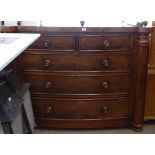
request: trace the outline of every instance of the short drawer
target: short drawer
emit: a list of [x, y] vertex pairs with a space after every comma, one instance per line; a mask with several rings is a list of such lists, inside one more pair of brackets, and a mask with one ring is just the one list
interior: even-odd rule
[[132, 45], [132, 38], [129, 36], [107, 36], [97, 35], [99, 36], [95, 35], [86, 35], [84, 36], [80, 36], [79, 39], [79, 49], [82, 50], [108, 50], [113, 49], [111, 50], [116, 50], [131, 49]]
[[64, 52], [66, 53], [53, 54], [39, 53], [40, 54], [34, 52], [34, 51], [29, 52], [25, 52], [23, 55], [23, 63], [22, 63], [24, 70], [40, 70], [59, 71], [119, 71], [117, 70], [126, 71], [130, 69], [130, 62], [131, 56], [128, 52], [124, 53], [118, 52], [120, 53], [112, 52], [114, 53], [94, 54], [77, 54]]
[[52, 98], [32, 98], [32, 100], [35, 116], [37, 118], [45, 118], [64, 119], [94, 119], [115, 118], [119, 118], [128, 117], [129, 109], [129, 99], [103, 99], [105, 98], [97, 99], [70, 99]]
[[129, 93], [130, 87], [130, 79], [128, 75], [120, 74], [115, 74], [112, 76], [103, 74], [99, 75], [93, 74], [95, 75], [85, 74], [75, 74], [67, 73], [69, 74], [64, 73], [60, 74], [56, 73], [47, 74], [41, 73], [33, 73], [35, 74], [25, 72], [24, 77], [25, 82], [28, 82], [32, 84], [31, 87], [31, 91], [35, 93], [56, 94], [97, 94], [116, 93]]
[[69, 35], [64, 36], [60, 35], [46, 35], [42, 36], [29, 47], [29, 49], [43, 49], [58, 50], [74, 50], [75, 48], [75, 36]]

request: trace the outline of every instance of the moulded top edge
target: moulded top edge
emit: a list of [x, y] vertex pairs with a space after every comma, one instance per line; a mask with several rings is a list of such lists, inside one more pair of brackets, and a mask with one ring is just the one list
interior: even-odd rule
[[82, 33], [91, 32], [137, 32], [137, 27], [49, 27], [41, 26], [43, 27], [39, 26], [18, 26], [17, 28], [19, 33], [20, 32], [25, 32], [23, 31], [30, 32], [46, 32], [44, 33], [49, 32], [84, 32]]

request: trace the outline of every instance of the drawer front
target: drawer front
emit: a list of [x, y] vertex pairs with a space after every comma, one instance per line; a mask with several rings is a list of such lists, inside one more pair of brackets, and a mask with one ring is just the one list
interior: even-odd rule
[[129, 100], [127, 99], [72, 99], [48, 98], [42, 99], [44, 98], [32, 98], [32, 101], [34, 109], [35, 117], [38, 118], [40, 117], [45, 118], [65, 119], [95, 119], [100, 118], [98, 119], [105, 118], [115, 118], [128, 117], [129, 107]]
[[84, 36], [80, 36], [79, 41], [79, 49], [82, 50], [111, 50], [109, 49], [116, 50], [131, 49], [132, 45], [132, 38], [129, 36], [104, 36], [100, 35], [100, 36], [91, 35], [88, 35]]
[[46, 35], [42, 36], [29, 47], [31, 49], [44, 49], [59, 50], [74, 50], [75, 46], [75, 36], [71, 36], [67, 35], [69, 36], [65, 35], [67, 36], [56, 35], [48, 36], [50, 35], [44, 36]]
[[60, 76], [59, 74], [55, 73], [47, 75], [45, 74], [35, 74], [31, 75], [25, 73], [25, 81], [31, 83], [31, 91], [35, 93], [39, 93], [66, 94], [97, 94], [116, 93], [129, 93], [129, 89], [130, 83], [129, 77], [126, 75], [115, 75], [111, 76], [99, 75], [100, 76], [94, 75], [86, 75], [80, 74], [76, 75], [63, 74]]
[[124, 54], [120, 52], [121, 53], [115, 53], [117, 52], [112, 53], [96, 54], [76, 54], [72, 53], [50, 54], [36, 54], [33, 52], [25, 52], [23, 55], [23, 66], [25, 70], [40, 70], [59, 71], [115, 71], [119, 70], [126, 71], [130, 69], [130, 54], [128, 53]]

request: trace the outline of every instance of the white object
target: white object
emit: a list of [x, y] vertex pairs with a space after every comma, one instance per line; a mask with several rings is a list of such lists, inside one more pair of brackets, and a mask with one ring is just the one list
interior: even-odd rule
[[32, 34], [16, 33], [0, 33], [0, 72], [3, 69], [12, 61], [19, 55], [30, 45], [36, 40], [40, 37], [40, 34]]

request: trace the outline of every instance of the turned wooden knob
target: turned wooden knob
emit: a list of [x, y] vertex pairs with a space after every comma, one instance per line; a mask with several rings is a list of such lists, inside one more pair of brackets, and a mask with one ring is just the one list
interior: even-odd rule
[[47, 106], [46, 109], [46, 114], [49, 114], [53, 112], [53, 108], [51, 106]]
[[103, 113], [106, 114], [108, 113], [108, 107], [107, 106], [103, 106], [102, 109]]
[[110, 47], [110, 43], [111, 44], [109, 40], [104, 40], [103, 43], [104, 47], [106, 48]]
[[45, 67], [50, 67], [48, 66], [52, 63], [51, 62], [48, 58], [46, 61], [45, 59], [44, 66]]
[[45, 85], [46, 89], [52, 88], [50, 87], [52, 86], [51, 82], [46, 82]]
[[110, 65], [110, 63], [108, 59], [104, 59], [106, 60], [103, 60], [102, 65], [103, 63], [104, 68], [108, 68]]
[[49, 40], [44, 40], [44, 44], [43, 42], [44, 47], [48, 47], [49, 45]]
[[109, 88], [109, 83], [106, 81], [105, 80], [102, 84], [104, 90], [108, 90]]

